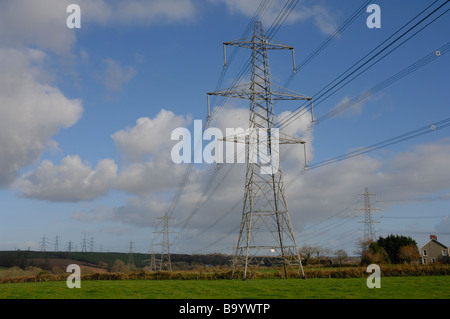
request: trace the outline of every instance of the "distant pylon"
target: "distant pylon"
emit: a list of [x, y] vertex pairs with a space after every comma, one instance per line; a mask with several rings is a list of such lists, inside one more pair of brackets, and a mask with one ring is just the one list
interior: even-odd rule
[[134, 258], [133, 253], [134, 255], [133, 249], [134, 251], [134, 243], [135, 242], [131, 241], [129, 243], [129, 250], [128, 263], [127, 265], [129, 270], [130, 270], [134, 271], [135, 269]]
[[359, 222], [364, 224], [364, 241], [365, 243], [369, 243], [371, 241], [375, 241], [376, 237], [376, 236], [373, 224], [378, 222], [374, 220], [372, 215], [372, 211], [381, 211], [381, 209], [372, 207], [370, 196], [376, 196], [376, 194], [370, 193], [369, 192], [367, 187], [365, 187], [365, 192], [362, 194], [357, 194], [360, 196], [364, 196], [364, 207], [362, 208], [357, 208], [356, 210], [360, 211], [364, 211], [364, 220]]
[[46, 252], [47, 248], [47, 240], [45, 236], [45, 234], [41, 239], [40, 244], [40, 248], [42, 252]]
[[72, 252], [72, 241], [69, 241], [68, 244], [67, 248], [67, 252], [70, 253]]
[[94, 239], [92, 236], [90, 239], [90, 250], [88, 251], [93, 252], [94, 250]]
[[86, 233], [84, 233], [84, 236], [82, 241], [82, 245], [81, 252], [87, 252], [87, 242]]
[[[250, 100], [249, 134], [245, 135], [226, 137], [223, 141], [248, 144], [247, 153], [247, 162], [244, 197], [244, 203], [240, 231], [234, 255], [233, 274], [244, 279], [250, 278], [256, 268], [266, 262], [273, 265], [281, 265], [284, 278], [289, 276], [288, 270], [293, 271], [296, 277], [305, 277], [301, 261], [301, 257], [295, 237], [286, 200], [283, 176], [280, 165], [278, 144], [306, 144], [303, 140], [278, 132], [273, 105], [273, 100], [309, 101], [311, 106], [311, 114], [313, 122], [312, 98], [297, 93], [271, 83], [268, 51], [284, 49], [292, 51], [294, 70], [295, 70], [294, 48], [269, 38], [265, 35], [261, 21], [256, 21], [254, 27], [253, 36], [248, 38], [224, 43], [224, 47], [228, 45], [251, 49], [251, 82], [220, 91], [212, 92], [207, 94]], [[264, 155], [264, 165], [260, 154], [260, 163], [255, 158], [256, 149], [250, 144], [258, 143], [259, 153]], [[210, 116], [208, 97], [208, 117]]]
[[159, 270], [158, 269], [156, 265], [156, 258], [155, 254], [154, 245], [152, 244], [151, 256], [150, 263], [150, 269], [153, 271]]
[[57, 252], [58, 252], [59, 248], [59, 236], [56, 236], [55, 241], [54, 251]]
[[165, 270], [172, 271], [171, 258], [171, 245], [172, 247], [171, 241], [170, 234], [175, 232], [169, 231], [169, 221], [175, 219], [169, 217], [167, 213], [162, 217], [157, 218], [157, 220], [160, 220], [162, 224], [162, 231], [156, 231], [153, 233], [160, 233], [162, 238], [161, 239], [161, 244], [157, 244], [161, 246], [161, 253], [159, 266], [159, 270]]

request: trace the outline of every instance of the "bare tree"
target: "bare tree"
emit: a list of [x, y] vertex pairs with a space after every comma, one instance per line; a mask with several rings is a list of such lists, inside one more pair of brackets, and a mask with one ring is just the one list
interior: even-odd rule
[[342, 262], [348, 257], [346, 251], [342, 249], [340, 249], [336, 251], [335, 250], [334, 254], [336, 257], [339, 263], [339, 265], [342, 265]]
[[300, 251], [301, 251], [302, 256], [307, 264], [309, 264], [312, 257], [315, 251], [314, 252], [314, 247], [306, 245], [304, 246], [302, 246]]

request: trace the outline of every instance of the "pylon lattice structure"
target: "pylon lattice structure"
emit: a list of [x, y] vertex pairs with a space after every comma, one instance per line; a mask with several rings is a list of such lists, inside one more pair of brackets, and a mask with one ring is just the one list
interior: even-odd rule
[[94, 251], [94, 239], [92, 236], [90, 239], [89, 247], [90, 245], [89, 251], [92, 252]]
[[54, 251], [57, 252], [59, 251], [59, 236], [56, 236], [54, 246]]
[[68, 244], [67, 248], [67, 252], [71, 253], [72, 251], [72, 241], [69, 241]]
[[[266, 37], [261, 22], [257, 21], [254, 26], [253, 36], [248, 38], [224, 43], [225, 47], [228, 45], [251, 49], [251, 80], [249, 84], [240, 85], [221, 91], [212, 92], [207, 94], [237, 98], [248, 99], [250, 103], [249, 125], [250, 137], [244, 142], [248, 147], [246, 153], [247, 160], [243, 209], [240, 230], [233, 261], [233, 273], [235, 277], [240, 277], [244, 280], [251, 277], [255, 270], [263, 264], [281, 266], [285, 279], [293, 272], [296, 277], [305, 277], [301, 261], [301, 257], [294, 234], [286, 199], [282, 172], [279, 163], [279, 151], [274, 144], [306, 144], [303, 140], [280, 133], [276, 131], [275, 115], [273, 104], [273, 100], [301, 100], [310, 101], [312, 115], [312, 99], [308, 97], [281, 87], [271, 83], [268, 50], [294, 50], [290, 46]], [[272, 167], [277, 167], [268, 172], [260, 162], [251, 159], [255, 157], [250, 147], [252, 136], [258, 139], [259, 151], [268, 155], [270, 159], [278, 161]], [[225, 137], [224, 141], [237, 142], [237, 136]]]
[[46, 252], [48, 243], [47, 242], [47, 237], [46, 239], [45, 234], [41, 239], [40, 244], [41, 250], [42, 252]]
[[152, 243], [151, 247], [152, 245], [151, 251], [150, 268], [153, 271], [159, 270], [157, 268], [156, 262], [156, 258], [155, 253], [154, 246]]
[[127, 265], [128, 269], [133, 271], [135, 270], [134, 255], [134, 243], [135, 242], [131, 241], [129, 243], [129, 252], [128, 261]]
[[169, 231], [169, 221], [175, 219], [169, 217], [167, 213], [162, 217], [157, 218], [157, 220], [160, 220], [162, 224], [162, 231], [157, 231], [153, 232], [161, 234], [162, 239], [160, 244], [156, 244], [161, 246], [161, 251], [159, 264], [156, 268], [159, 266], [159, 270], [163, 270], [172, 271], [171, 258], [171, 247], [172, 245], [170, 235], [171, 234], [176, 232]]
[[373, 219], [372, 211], [381, 211], [381, 209], [372, 207], [370, 196], [375, 196], [377, 195], [369, 192], [366, 186], [364, 194], [357, 194], [360, 196], [364, 196], [364, 208], [357, 208], [356, 210], [360, 211], [364, 211], [364, 220], [359, 222], [364, 224], [364, 243], [368, 243], [372, 241], [375, 241], [376, 237], [373, 223], [379, 223]]

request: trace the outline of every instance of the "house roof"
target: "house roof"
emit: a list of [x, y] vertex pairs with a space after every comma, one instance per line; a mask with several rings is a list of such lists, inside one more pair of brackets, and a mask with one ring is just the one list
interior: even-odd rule
[[421, 247], [422, 248], [429, 244], [431, 242], [433, 242], [441, 246], [442, 246], [442, 247], [447, 249], [448, 247], [434, 239], [431, 239], [431, 240], [426, 243], [426, 244]]

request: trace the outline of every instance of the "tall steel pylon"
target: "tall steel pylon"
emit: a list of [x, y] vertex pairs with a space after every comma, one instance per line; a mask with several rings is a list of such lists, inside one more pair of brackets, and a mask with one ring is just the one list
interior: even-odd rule
[[81, 252], [86, 252], [88, 251], [87, 246], [87, 240], [86, 233], [82, 233], [84, 234], [84, 236], [82, 240], [82, 245]]
[[154, 245], [152, 244], [151, 252], [150, 267], [151, 271], [156, 271], [157, 269], [156, 262], [156, 258], [155, 254]]
[[67, 248], [67, 252], [70, 253], [72, 252], [72, 241], [69, 241], [68, 244]]
[[129, 253], [127, 266], [129, 270], [133, 271], [135, 270], [134, 255], [134, 243], [135, 242], [131, 241], [129, 243]]
[[373, 219], [372, 212], [375, 211], [381, 211], [381, 209], [372, 207], [370, 196], [375, 196], [377, 195], [369, 192], [367, 187], [365, 187], [365, 192], [362, 194], [357, 194], [360, 196], [364, 196], [364, 208], [357, 208], [356, 210], [360, 211], [364, 211], [364, 220], [359, 222], [364, 224], [364, 243], [368, 243], [372, 241], [375, 241], [376, 237], [374, 228], [373, 224], [378, 222]]
[[[301, 257], [294, 234], [285, 195], [283, 176], [280, 166], [278, 144], [306, 144], [303, 140], [283, 134], [277, 131], [273, 104], [273, 100], [303, 100], [310, 101], [312, 117], [312, 99], [308, 97], [271, 83], [268, 50], [291, 50], [295, 69], [294, 48], [269, 38], [265, 35], [261, 21], [255, 23], [252, 37], [224, 43], [224, 61], [226, 66], [226, 54], [225, 49], [227, 45], [251, 49], [251, 82], [224, 90], [207, 94], [244, 99], [250, 100], [249, 129], [247, 137], [232, 136], [222, 139], [225, 141], [245, 143], [247, 147], [246, 156], [247, 160], [243, 209], [239, 237], [234, 251], [233, 268], [234, 277], [240, 277], [244, 280], [251, 277], [254, 271], [263, 264], [282, 266], [283, 277], [287, 278], [292, 270], [297, 277], [305, 277], [301, 261]], [[265, 164], [255, 160], [255, 150], [252, 145], [256, 139], [259, 146], [259, 152], [267, 155], [272, 166], [269, 170]], [[208, 97], [208, 116], [210, 115]]]
[[46, 239], [45, 234], [41, 239], [40, 244], [41, 250], [42, 252], [46, 252], [48, 243], [47, 242], [47, 237]]
[[175, 233], [169, 230], [169, 221], [175, 219], [169, 217], [167, 213], [163, 216], [156, 219], [162, 221], [162, 231], [157, 231], [153, 232], [162, 234], [162, 237], [160, 245], [161, 247], [161, 253], [160, 257], [159, 270], [165, 270], [172, 271], [171, 258], [171, 246], [174, 246], [171, 242], [170, 234]]
[[54, 251], [57, 252], [59, 251], [59, 236], [56, 236], [54, 246]]

